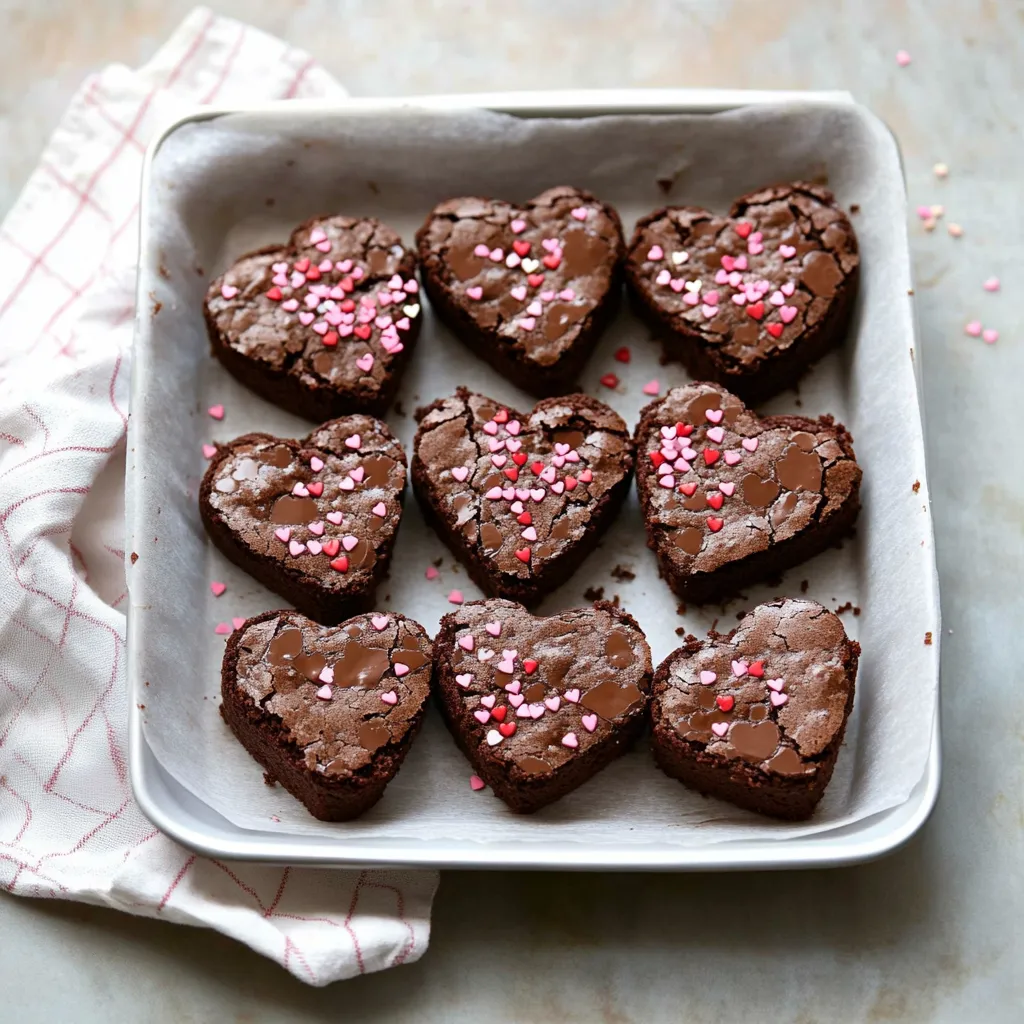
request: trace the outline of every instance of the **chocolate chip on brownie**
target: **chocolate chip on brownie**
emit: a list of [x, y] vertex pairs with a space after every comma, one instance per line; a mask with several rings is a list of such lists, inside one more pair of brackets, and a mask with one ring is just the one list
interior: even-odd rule
[[419, 333], [422, 318], [415, 257], [392, 229], [374, 219], [327, 216], [311, 219], [295, 229], [287, 245], [267, 247], [245, 255], [211, 285], [206, 298], [205, 316], [214, 354], [236, 378], [269, 401], [315, 422], [357, 411], [382, 416], [393, 399]]
[[422, 722], [428, 697], [432, 663], [430, 639], [421, 625], [396, 613], [365, 614], [335, 627], [323, 627], [292, 611], [269, 611], [246, 621], [229, 639], [223, 658], [221, 713], [240, 742], [269, 775], [305, 805], [314, 817], [332, 822], [353, 819], [377, 802], [400, 766]]
[[811, 363], [844, 340], [859, 280], [859, 252], [854, 228], [829, 191], [817, 185], [798, 182], [763, 189], [736, 200], [727, 218], [696, 207], [667, 207], [640, 218], [630, 245], [625, 271], [634, 307], [663, 339], [666, 357], [683, 362], [694, 377], [720, 382], [747, 402], [758, 402], [793, 384]]
[[804, 599], [786, 599], [758, 606], [728, 636], [711, 632], [705, 641], [692, 638], [666, 658], [655, 674], [650, 708], [653, 754], [662, 771], [704, 794], [718, 797], [753, 811], [795, 821], [811, 816], [830, 781], [852, 707], [860, 646], [847, 638], [841, 620], [820, 605]]
[[521, 205], [494, 199], [472, 197], [447, 200], [435, 207], [417, 234], [424, 286], [439, 317], [462, 342], [516, 385], [537, 396], [561, 395], [574, 389], [580, 371], [618, 307], [625, 248], [618, 213], [586, 191], [564, 186], [553, 188]]
[[831, 546], [851, 529], [859, 510], [860, 473], [849, 432], [827, 416], [816, 420], [791, 416], [759, 417], [718, 384], [696, 383], [671, 390], [664, 398], [643, 408], [637, 431], [637, 484], [650, 547], [656, 553], [662, 574], [678, 595], [697, 604], [731, 597], [744, 585], [774, 576]]
[[605, 601], [545, 618], [533, 617], [523, 606], [507, 600], [493, 599], [468, 603], [443, 618], [435, 646], [434, 691], [451, 733], [481, 778], [516, 812], [532, 812], [566, 795], [624, 752], [642, 731], [652, 672], [650, 649], [642, 632], [633, 618]]
[[358, 415], [327, 422], [300, 441], [259, 433], [247, 434], [217, 448], [200, 485], [199, 504], [204, 526], [219, 549], [233, 562], [317, 621], [332, 624], [371, 606], [378, 582], [386, 575], [401, 516], [406, 478], [406, 453], [381, 420]]
[[485, 592], [531, 604], [569, 579], [616, 515], [628, 491], [633, 465], [633, 446], [624, 422], [613, 410], [587, 395], [542, 400], [528, 415], [460, 387], [455, 395], [421, 410], [412, 466], [413, 487], [427, 520], [468, 569], [472, 578]]

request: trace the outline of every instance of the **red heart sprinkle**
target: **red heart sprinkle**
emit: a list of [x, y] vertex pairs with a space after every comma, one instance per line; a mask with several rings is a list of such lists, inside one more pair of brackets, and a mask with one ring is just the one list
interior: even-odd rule
[[498, 730], [501, 734], [503, 736], [507, 738], [512, 736], [516, 731], [517, 726], [515, 722], [504, 722], [499, 725]]
[[564, 482], [566, 491], [572, 491], [578, 485], [578, 481], [574, 477], [566, 475]]
[[749, 222], [741, 221], [736, 224], [735, 229], [736, 233], [742, 238], [747, 238], [751, 232], [752, 226]]
[[749, 675], [759, 678], [763, 677], [764, 671], [763, 661], [757, 661], [750, 664], [747, 670]]
[[326, 541], [322, 545], [322, 551], [330, 557], [336, 555], [340, 547], [340, 542], [337, 538]]
[[518, 469], [515, 467], [508, 467], [503, 470], [504, 475], [513, 482], [518, 482]]
[[515, 464], [520, 467], [524, 465], [527, 459], [527, 455], [523, 452], [517, 452], [512, 455], [512, 459]]
[[321, 276], [321, 272], [317, 266], [310, 266], [309, 268], [305, 273], [308, 280], [319, 280]]
[[677, 422], [676, 427], [677, 436], [682, 437], [686, 437], [691, 435], [694, 428], [692, 425], [685, 424], [681, 422]]
[[513, 250], [521, 257], [527, 256], [531, 248], [531, 243], [524, 240], [515, 240], [513, 243]]
[[306, 485], [309, 493], [316, 497], [322, 496], [324, 485], [322, 481], [315, 481], [309, 483]]
[[561, 257], [552, 253], [543, 258], [542, 263], [551, 270], [557, 269], [561, 262]]
[[687, 496], [691, 496], [695, 493], [697, 486], [697, 482], [692, 482], [688, 483], [680, 484], [679, 490]]
[[534, 475], [539, 475], [543, 470], [543, 463], [539, 461], [535, 461], [535, 462], [531, 464], [531, 469]]
[[518, 522], [523, 525], [530, 525], [532, 522], [532, 515], [528, 512], [525, 511], [516, 518]]
[[491, 709], [491, 713], [492, 717], [499, 722], [504, 721], [507, 711], [507, 707], [503, 705]]
[[705, 448], [703, 451], [704, 461], [707, 466], [713, 465], [720, 458], [721, 454], [717, 449]]
[[746, 314], [759, 321], [764, 315], [765, 309], [763, 301], [759, 300], [759, 301], [746, 307]]
[[722, 493], [712, 493], [705, 496], [709, 506], [718, 511], [722, 507], [724, 496]]
[[531, 553], [529, 548], [525, 548], [523, 549], [519, 549], [514, 552], [516, 557], [521, 561], [525, 563], [529, 563]]
[[307, 258], [303, 258], [295, 263], [295, 270], [301, 273], [305, 274], [310, 266], [310, 260]]
[[278, 301], [282, 299], [282, 293], [279, 287], [275, 286], [266, 292], [266, 296], [273, 301]]
[[349, 565], [349, 561], [347, 555], [341, 555], [330, 562], [331, 567], [337, 571], [342, 572], [346, 572]]
[[713, 533], [715, 533], [722, 529], [724, 522], [722, 519], [713, 517], [708, 517], [706, 521], [708, 526]]
[[630, 349], [625, 346], [618, 348], [614, 354], [614, 358], [619, 362], [627, 364], [630, 362], [631, 354]]
[[613, 389], [619, 385], [619, 378], [613, 373], [604, 374], [600, 379], [600, 383], [607, 388]]
[[666, 460], [659, 450], [654, 452], [650, 453], [651, 460], [655, 468], [660, 467]]
[[352, 312], [355, 308], [355, 302], [350, 299], [345, 299], [340, 303], [339, 307], [342, 312]]
[[720, 695], [716, 697], [716, 703], [722, 712], [728, 712], [732, 710], [736, 701], [732, 695]]
[[353, 329], [356, 336], [364, 340], [369, 338], [372, 330], [369, 324], [360, 324]]
[[339, 336], [335, 331], [328, 331], [323, 338], [323, 344], [327, 347], [333, 347], [337, 345]]
[[540, 664], [534, 659], [524, 659], [523, 664], [524, 673], [528, 675], [534, 674]]
[[770, 323], [765, 326], [768, 333], [775, 338], [779, 338], [783, 331], [784, 325], [780, 323]]
[[507, 409], [501, 408], [493, 417], [494, 422], [501, 424], [508, 421], [509, 414]]
[[527, 278], [529, 285], [535, 288], [544, 283], [544, 274], [530, 274]]
[[[350, 277], [344, 277], [339, 283], [344, 292], [353, 292], [355, 285], [354, 280]], [[354, 308], [354, 304], [345, 310], [343, 305], [343, 311], [350, 312]]]

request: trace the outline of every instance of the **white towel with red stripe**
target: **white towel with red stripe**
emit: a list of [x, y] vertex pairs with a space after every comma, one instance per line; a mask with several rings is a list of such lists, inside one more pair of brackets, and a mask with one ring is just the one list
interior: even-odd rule
[[286, 869], [222, 863], [193, 855], [155, 830], [133, 803], [126, 767], [123, 469], [134, 295], [140, 169], [145, 145], [161, 124], [193, 104], [345, 94], [307, 54], [240, 23], [197, 8], [147, 66], [135, 71], [115, 65], [87, 80], [72, 102], [24, 191], [0, 229], [0, 888], [19, 895], [81, 900], [172, 921], [216, 928], [274, 959], [302, 980], [316, 985], [416, 960], [427, 946], [436, 873]]

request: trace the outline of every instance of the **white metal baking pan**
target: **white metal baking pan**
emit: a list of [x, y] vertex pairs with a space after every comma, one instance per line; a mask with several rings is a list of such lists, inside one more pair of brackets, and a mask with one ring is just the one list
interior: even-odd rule
[[[169, 772], [153, 749], [146, 707], [156, 688], [176, 685], [164, 661], [163, 679], [153, 674], [162, 663], [151, 654], [156, 646], [181, 645], [181, 668], [188, 673], [192, 634], [183, 624], [180, 637], [173, 632], [194, 610], [162, 606], [161, 587], [173, 590], [173, 576], [188, 571], [176, 557], [153, 557], [161, 507], [152, 501], [165, 497], [169, 516], [182, 494], [160, 493], [153, 483], [152, 460], [161, 450], [153, 428], [162, 402], [176, 401], [186, 410], [195, 447], [212, 425], [199, 414], [206, 402], [183, 389], [207, 386], [205, 376], [175, 378], [173, 367], [206, 360], [200, 308], [182, 311], [197, 323], [186, 332], [194, 349], [178, 358], [178, 340], [154, 313], [167, 272], [163, 262], [167, 245], [189, 251], [187, 216], [181, 226], [184, 237], [153, 231], [161, 198], [153, 191], [161, 152], [176, 134], [232, 114], [264, 115], [269, 136], [284, 118], [362, 118], [398, 111], [492, 110], [523, 118], [589, 118], [603, 115], [708, 114], [798, 102], [838, 109], [852, 104], [847, 94], [659, 90], [466, 95], [323, 103], [314, 101], [229, 110], [201, 110], [173, 122], [150, 147], [143, 175], [139, 288], [127, 478], [128, 550], [142, 555], [129, 569], [128, 681], [131, 689], [130, 770], [136, 799], [157, 827], [192, 849], [212, 856], [270, 862], [332, 866], [406, 866], [472, 868], [716, 870], [836, 866], [869, 860], [896, 849], [921, 827], [936, 801], [940, 777], [940, 733], [936, 699], [925, 770], [902, 803], [828, 832], [780, 837], [769, 824], [756, 838], [688, 844], [684, 827], [631, 842], [613, 835], [559, 828], [513, 834], [506, 830], [443, 828], [417, 838], [340, 824], [321, 834], [275, 826], [240, 826]], [[922, 554], [914, 562], [935, 644], [928, 649], [929, 686], [938, 688], [938, 596], [922, 450], [915, 454], [923, 501]], [[501, 396], [500, 383], [466, 361], [448, 389], [465, 382]], [[197, 715], [214, 714], [218, 675], [207, 680], [208, 702], [200, 709], [181, 702], [179, 726], [187, 730]], [[622, 598], [625, 606], [644, 622], [645, 604], [668, 602], [670, 595], [664, 588]], [[408, 777], [425, 764], [428, 744], [449, 743], [446, 735], [426, 731], [413, 748], [420, 760], [404, 769]], [[268, 407], [236, 385], [230, 395], [276, 424], [265, 428], [284, 433]], [[244, 614], [281, 603], [254, 585]], [[231, 758], [239, 753], [225, 729], [211, 757]], [[197, 513], [179, 526], [186, 541], [202, 543]], [[916, 348], [909, 318], [907, 329], [890, 344]], [[901, 233], [902, 251], [895, 254], [909, 275], [905, 233]], [[920, 417], [917, 393], [900, 396]], [[431, 337], [427, 332], [415, 359], [425, 359]], [[243, 218], [266, 211], [231, 211], [226, 216]], [[252, 429], [249, 421], [220, 437]], [[905, 642], [921, 644], [920, 634], [908, 635]], [[186, 486], [191, 486], [203, 466], [197, 465]], [[171, 368], [161, 362], [173, 348]], [[825, 603], [834, 595], [811, 592]], [[881, 301], [869, 291], [862, 302]], [[294, 420], [296, 433], [307, 430]], [[422, 578], [421, 565], [410, 569]], [[415, 396], [425, 402], [437, 395]]]

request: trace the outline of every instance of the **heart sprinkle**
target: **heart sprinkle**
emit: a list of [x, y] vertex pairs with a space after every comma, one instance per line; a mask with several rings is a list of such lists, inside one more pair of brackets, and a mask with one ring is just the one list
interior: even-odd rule
[[470, 776], [470, 786], [473, 791], [480, 791], [486, 787], [486, 783], [478, 776], [474, 774]]
[[464, 597], [461, 591], [454, 589], [449, 593], [447, 600], [451, 603], [457, 605], [461, 605], [464, 601]]
[[712, 685], [717, 679], [717, 675], [715, 672], [707, 670], [702, 670], [700, 673], [700, 682], [704, 685]]
[[711, 724], [711, 728], [714, 734], [720, 738], [725, 736], [729, 729], [729, 723], [723, 722], [715, 722]]
[[216, 420], [223, 420], [225, 414], [225, 410], [223, 405], [218, 404], [210, 407], [209, 406], [208, 413], [210, 417]]
[[397, 704], [398, 698], [396, 691], [391, 690], [381, 695], [381, 699], [384, 703], [392, 706]]
[[716, 698], [716, 703], [720, 710], [724, 712], [728, 712], [732, 710], [736, 701], [732, 695], [718, 695]]
[[562, 737], [561, 744], [569, 748], [574, 749], [578, 747], [579, 743], [577, 736], [574, 732], [569, 732]]
[[226, 591], [227, 587], [223, 582], [214, 581], [210, 583], [210, 588], [214, 596], [219, 597]]

